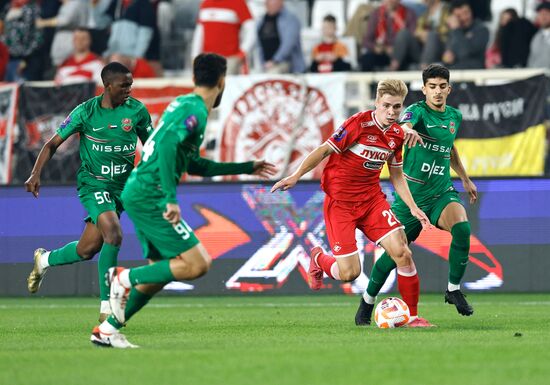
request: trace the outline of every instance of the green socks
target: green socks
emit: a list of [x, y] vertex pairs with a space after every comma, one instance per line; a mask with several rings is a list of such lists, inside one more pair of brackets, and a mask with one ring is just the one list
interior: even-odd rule
[[454, 225], [451, 230], [452, 239], [449, 254], [449, 283], [459, 285], [465, 273], [465, 271], [468, 261], [470, 245], [470, 226], [469, 222], [461, 222]]
[[82, 258], [77, 254], [76, 250], [78, 241], [73, 241], [58, 249], [51, 251], [48, 260], [48, 265], [53, 266], [64, 265], [82, 261]]
[[[148, 303], [152, 296], [141, 292], [134, 288], [132, 288], [129, 296], [127, 304], [125, 310], [125, 320], [127, 321], [136, 313]], [[120, 329], [123, 325], [118, 322], [114, 317], [115, 316], [110, 315], [107, 320], [107, 322], [117, 329]]]
[[173, 281], [175, 279], [170, 269], [170, 260], [161, 260], [151, 264], [130, 269], [129, 275], [129, 279], [133, 287], [134, 286], [140, 284], [164, 284]]
[[395, 262], [392, 259], [387, 252], [384, 252], [382, 256], [377, 260], [372, 269], [371, 274], [366, 292], [370, 297], [376, 297], [380, 291], [386, 280], [391, 272], [396, 266]]
[[100, 252], [98, 263], [98, 277], [100, 293], [100, 299], [103, 301], [109, 299], [109, 287], [106, 283], [105, 275], [110, 267], [113, 267], [117, 265], [117, 260], [120, 247], [116, 246], [106, 243], [104, 243]]

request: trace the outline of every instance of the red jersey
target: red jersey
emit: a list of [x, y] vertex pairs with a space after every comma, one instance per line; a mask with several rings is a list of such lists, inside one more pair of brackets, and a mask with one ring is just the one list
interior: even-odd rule
[[219, 54], [226, 57], [237, 55], [240, 51], [239, 36], [241, 25], [246, 21], [252, 18], [245, 0], [204, 0], [200, 7], [198, 21], [203, 25], [204, 35], [203, 46], [201, 52], [211, 52]]
[[94, 81], [99, 84], [102, 84], [100, 74], [104, 64], [98, 56], [90, 52], [85, 58], [80, 61], [75, 60], [74, 55], [65, 60], [58, 68], [54, 79], [57, 84], [66, 84], [90, 81]]
[[135, 61], [136, 59], [135, 65], [132, 71], [132, 74], [133, 78], [155, 78], [156, 76], [155, 72], [152, 66], [148, 63], [146, 59], [140, 58], [136, 58]]
[[385, 129], [377, 120], [373, 111], [364, 111], [351, 116], [326, 142], [337, 152], [330, 155], [328, 162], [323, 171], [321, 183], [322, 188], [332, 199], [344, 201], [366, 201], [381, 192], [380, 181], [380, 173], [386, 161], [390, 167], [402, 167], [402, 147], [404, 139], [404, 133], [401, 127], [395, 123]]

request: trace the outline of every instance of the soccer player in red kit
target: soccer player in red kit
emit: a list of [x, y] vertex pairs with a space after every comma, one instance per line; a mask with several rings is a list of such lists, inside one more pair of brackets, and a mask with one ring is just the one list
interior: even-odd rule
[[[326, 195], [324, 205], [324, 216], [328, 238], [332, 251], [332, 255], [325, 254], [320, 246], [311, 249], [311, 260], [308, 274], [310, 287], [314, 290], [322, 288], [323, 272], [334, 280], [353, 281], [361, 274], [361, 266], [355, 236], [356, 228], [360, 229], [369, 239], [383, 247], [397, 264], [399, 290], [406, 303], [411, 296], [418, 295], [418, 276], [402, 225], [393, 213], [380, 186], [380, 173], [385, 163], [389, 165], [390, 179], [397, 193], [409, 207], [412, 215], [419, 220], [424, 228], [429, 227], [429, 220], [413, 199], [402, 171], [402, 148], [405, 143], [411, 147], [422, 140], [414, 130], [404, 131], [397, 123], [408, 89], [402, 80], [385, 80], [378, 83], [375, 105], [377, 109], [360, 112], [351, 117], [324, 143], [308, 155], [294, 173], [276, 183], [270, 191], [291, 189], [302, 176], [317, 166], [325, 157], [330, 156], [322, 175], [321, 185]], [[411, 309], [411, 326], [431, 326], [427, 321], [417, 316], [417, 309]]]

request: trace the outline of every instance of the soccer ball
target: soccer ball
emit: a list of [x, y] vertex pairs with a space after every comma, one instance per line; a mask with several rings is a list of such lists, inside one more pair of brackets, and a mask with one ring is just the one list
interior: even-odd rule
[[406, 303], [399, 298], [393, 297], [389, 297], [382, 300], [376, 307], [374, 317], [375, 321], [379, 328], [394, 328], [406, 325], [410, 319], [410, 312]]

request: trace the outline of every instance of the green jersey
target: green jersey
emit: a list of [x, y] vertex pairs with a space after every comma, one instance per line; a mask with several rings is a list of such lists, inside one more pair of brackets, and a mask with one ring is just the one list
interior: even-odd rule
[[419, 205], [439, 196], [446, 191], [453, 188], [450, 173], [450, 155], [457, 133], [462, 121], [462, 114], [458, 109], [448, 106], [441, 112], [431, 109], [424, 100], [411, 105], [405, 110], [401, 119], [401, 123], [411, 123], [413, 129], [417, 131], [424, 141], [424, 145], [418, 144], [410, 149], [405, 147], [403, 159], [403, 170], [412, 194], [417, 204]]
[[136, 99], [130, 98], [123, 104], [113, 109], [104, 108], [100, 105], [104, 95], [99, 95], [79, 105], [70, 113], [57, 130], [57, 134], [65, 140], [74, 133], [80, 133], [80, 153], [81, 165], [78, 171], [77, 180], [79, 189], [85, 185], [100, 188], [106, 188], [110, 190], [121, 190], [133, 169], [138, 136], [143, 144], [152, 130], [151, 118], [145, 106]]
[[245, 173], [253, 173], [253, 162], [239, 163], [219, 163], [199, 157], [199, 150], [203, 139], [207, 121], [208, 112], [207, 107], [202, 97], [196, 94], [188, 94], [179, 96], [169, 104], [161, 117], [158, 125], [144, 145], [141, 161], [130, 177], [125, 189], [129, 195], [142, 198], [147, 197], [161, 201], [161, 207], [168, 203], [177, 203], [176, 196], [176, 187], [184, 172], [197, 175], [208, 176]]

